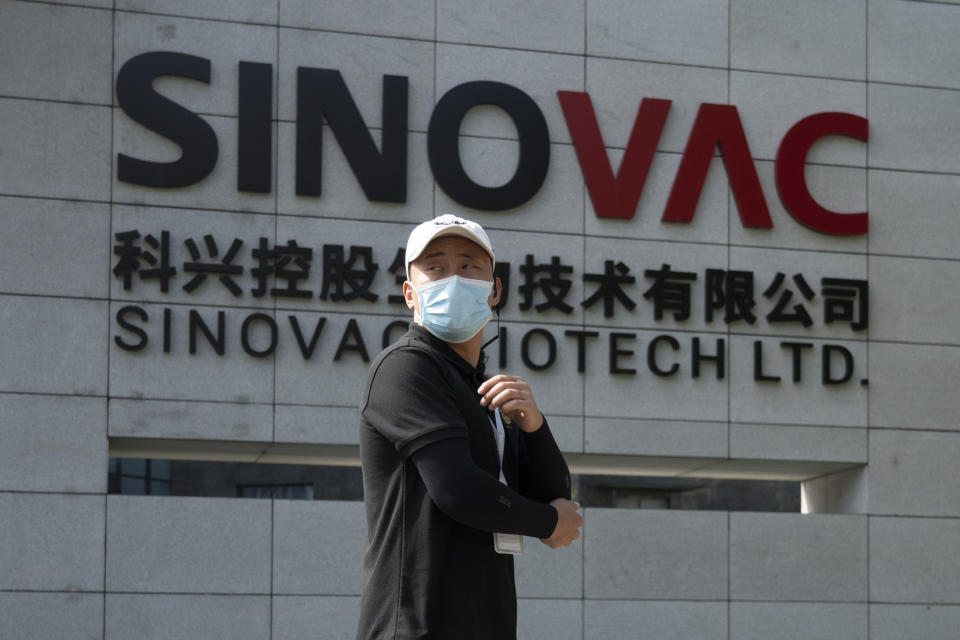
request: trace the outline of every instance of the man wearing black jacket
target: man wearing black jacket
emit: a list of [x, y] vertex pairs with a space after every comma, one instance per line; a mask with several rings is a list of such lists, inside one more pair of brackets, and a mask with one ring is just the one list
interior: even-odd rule
[[537, 537], [553, 549], [578, 539], [582, 519], [570, 497], [569, 471], [527, 382], [513, 375], [484, 376], [481, 332], [500, 296], [501, 283], [492, 276], [495, 256], [487, 234], [476, 223], [449, 215], [420, 224], [410, 235], [406, 249], [407, 279], [402, 290], [415, 318], [410, 330], [373, 361], [361, 403], [360, 442], [368, 532], [358, 640], [412, 640], [417, 638], [507, 640], [517, 637], [513, 554], [522, 552], [522, 535]]

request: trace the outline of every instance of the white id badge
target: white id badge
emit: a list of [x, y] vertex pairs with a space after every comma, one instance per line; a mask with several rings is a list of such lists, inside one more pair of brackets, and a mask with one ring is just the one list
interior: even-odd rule
[[494, 547], [496, 552], [502, 554], [522, 555], [523, 551], [523, 536], [518, 534], [494, 533]]

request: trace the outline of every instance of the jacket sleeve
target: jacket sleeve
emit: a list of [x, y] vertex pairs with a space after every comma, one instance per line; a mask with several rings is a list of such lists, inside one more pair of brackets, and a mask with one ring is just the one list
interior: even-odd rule
[[544, 423], [538, 430], [532, 433], [521, 432], [519, 440], [519, 470], [521, 491], [525, 496], [540, 502], [549, 502], [557, 498], [571, 499], [571, 481], [568, 467], [544, 417]]
[[467, 430], [457, 407], [457, 400], [448, 381], [444, 379], [442, 370], [425, 350], [412, 347], [404, 347], [395, 349], [379, 359], [373, 366], [360, 407], [362, 420], [371, 426], [403, 456], [408, 456], [420, 448], [440, 440], [451, 438], [467, 439]]
[[448, 516], [464, 525], [491, 532], [514, 533], [543, 538], [549, 537], [554, 531], [558, 518], [556, 508], [527, 498], [476, 466], [470, 454], [467, 439], [454, 438], [437, 441], [417, 450], [411, 456], [434, 504]]

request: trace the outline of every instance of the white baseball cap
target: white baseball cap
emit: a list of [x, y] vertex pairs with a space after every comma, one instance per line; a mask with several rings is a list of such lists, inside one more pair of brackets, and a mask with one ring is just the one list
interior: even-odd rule
[[475, 222], [461, 218], [451, 214], [444, 214], [433, 219], [422, 223], [413, 229], [408, 238], [405, 255], [406, 272], [409, 279], [409, 264], [418, 257], [432, 240], [439, 237], [451, 235], [461, 236], [481, 246], [490, 257], [495, 265], [495, 256], [490, 240], [483, 228]]

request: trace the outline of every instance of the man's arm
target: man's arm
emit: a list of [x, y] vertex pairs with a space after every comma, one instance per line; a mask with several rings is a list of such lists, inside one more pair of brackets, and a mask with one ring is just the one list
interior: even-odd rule
[[521, 432], [519, 439], [520, 449], [518, 453], [520, 481], [520, 487], [523, 494], [535, 500], [548, 501], [558, 498], [571, 499], [571, 486], [569, 469], [545, 419], [542, 426], [533, 433]]
[[548, 502], [557, 510], [558, 516], [557, 524], [552, 535], [541, 540], [552, 548], [568, 545], [579, 536], [579, 529], [583, 522], [578, 503], [570, 502], [570, 480], [568, 467], [535, 401], [529, 384], [521, 377], [501, 374], [484, 381], [476, 391], [481, 397], [481, 405], [491, 409], [498, 409], [521, 429], [522, 451], [517, 454], [526, 457], [520, 461], [521, 486], [525, 495]]
[[440, 510], [458, 522], [481, 530], [520, 534], [538, 537], [547, 545], [553, 548], [568, 545], [579, 536], [579, 529], [583, 521], [578, 512], [579, 504], [559, 497], [546, 505], [526, 498], [491, 476], [475, 465], [470, 455], [467, 440], [460, 438], [452, 438], [430, 444], [414, 453], [412, 459], [425, 483], [429, 495]]
[[[458, 409], [448, 381], [433, 357], [424, 350], [411, 346], [396, 349], [378, 362], [360, 405], [363, 418], [394, 446], [400, 454], [413, 460], [426, 484], [429, 495], [441, 510], [460, 522], [483, 530], [532, 535], [561, 544], [568, 544], [579, 534], [570, 525], [580, 519], [570, 501], [547, 505], [525, 498], [476, 466], [470, 454], [465, 426], [457, 424]], [[525, 505], [540, 513], [538, 517], [525, 508], [517, 515], [517, 505]], [[522, 410], [529, 410], [529, 405], [521, 404]], [[500, 502], [502, 496], [508, 504]]]
[[555, 531], [559, 516], [555, 507], [528, 499], [479, 468], [471, 457], [467, 440], [463, 438], [451, 438], [429, 444], [412, 454], [412, 458], [431, 498], [440, 510], [458, 522], [477, 529], [547, 538]]
[[536, 500], [547, 500], [558, 510], [558, 522], [554, 532], [550, 537], [541, 541], [552, 548], [568, 545], [579, 536], [579, 529], [583, 523], [583, 519], [579, 512], [579, 503], [570, 502], [570, 477], [568, 467], [545, 421], [535, 433], [521, 433], [520, 472], [521, 491], [526, 495]]
[[526, 495], [545, 501], [561, 498], [570, 499], [570, 483], [569, 470], [544, 418], [536, 403], [530, 386], [522, 377], [500, 374], [487, 379], [478, 388], [477, 392], [481, 397], [481, 405], [491, 409], [497, 409], [521, 429], [521, 449], [518, 453], [521, 471], [521, 485]]

